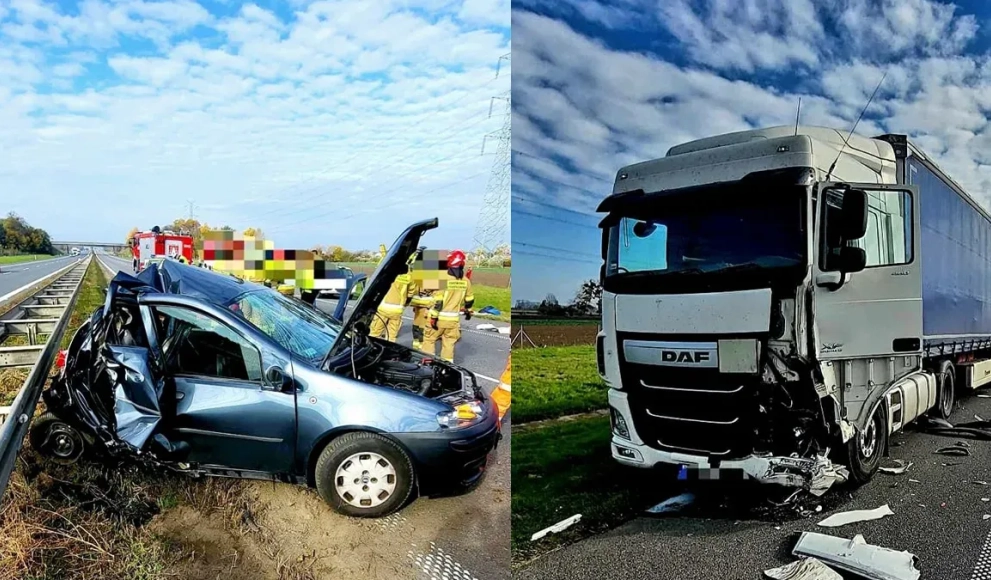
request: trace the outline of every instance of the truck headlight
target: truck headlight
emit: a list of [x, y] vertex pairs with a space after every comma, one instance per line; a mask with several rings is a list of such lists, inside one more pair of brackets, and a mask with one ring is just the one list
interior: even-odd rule
[[481, 403], [474, 401], [472, 402], [459, 405], [452, 410], [438, 413], [437, 418], [438, 422], [442, 427], [455, 429], [467, 427], [478, 423], [481, 419], [484, 413]]
[[610, 406], [610, 413], [612, 432], [619, 437], [627, 440], [631, 440], [629, 429], [623, 415], [614, 408]]

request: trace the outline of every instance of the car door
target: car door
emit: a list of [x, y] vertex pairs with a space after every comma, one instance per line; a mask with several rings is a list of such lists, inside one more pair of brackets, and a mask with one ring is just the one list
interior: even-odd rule
[[187, 443], [190, 450], [183, 461], [207, 466], [266, 473], [289, 473], [295, 447], [296, 418], [295, 391], [290, 357], [281, 353], [246, 325], [231, 318], [221, 311], [191, 304], [179, 297], [161, 297], [142, 301], [143, 316], [154, 340], [153, 348], [166, 376], [174, 385], [175, 408], [165, 420], [161, 431], [173, 445]]

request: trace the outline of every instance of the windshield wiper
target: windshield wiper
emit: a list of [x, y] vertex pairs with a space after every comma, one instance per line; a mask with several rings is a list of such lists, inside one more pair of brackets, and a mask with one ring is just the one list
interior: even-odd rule
[[700, 274], [704, 272], [703, 270], [697, 267], [696, 267], [679, 270], [670, 271], [662, 270], [647, 270], [631, 272], [623, 272], [618, 275], [624, 278], [665, 276], [672, 276], [686, 274]]

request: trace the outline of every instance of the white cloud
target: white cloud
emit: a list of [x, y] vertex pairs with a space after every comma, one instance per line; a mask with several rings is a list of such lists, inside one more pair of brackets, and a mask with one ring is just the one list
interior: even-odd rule
[[[0, 190], [26, 192], [5, 205], [57, 236], [118, 239], [132, 226], [148, 227], [184, 215], [186, 199], [194, 199], [199, 217], [212, 225], [257, 226], [275, 236], [276, 243], [369, 246], [390, 242], [411, 219], [442, 214], [441, 228], [433, 237], [469, 246], [493, 159], [479, 155], [482, 137], [500, 127], [499, 117], [488, 118], [489, 98], [509, 90], [509, 74], [495, 78], [496, 63], [509, 49], [506, 2], [475, 2], [324, 0], [291, 8], [251, 3], [225, 7], [220, 17], [214, 4], [199, 4], [186, 0], [83, 0], [75, 11], [37, 0], [11, 0], [9, 17], [0, 23], [0, 148], [5, 151], [5, 169], [0, 175]], [[414, 211], [389, 210], [414, 201], [424, 202]], [[22, 27], [34, 27], [30, 39]], [[428, 18], [428, 10], [445, 10]]]

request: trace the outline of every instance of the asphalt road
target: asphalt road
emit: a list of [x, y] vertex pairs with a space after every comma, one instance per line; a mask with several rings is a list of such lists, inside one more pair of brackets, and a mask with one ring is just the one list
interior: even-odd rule
[[[971, 456], [957, 457], [934, 454], [935, 450], [965, 439], [911, 431], [893, 436], [890, 457], [914, 463], [904, 475], [879, 474], [870, 483], [856, 491], [844, 487], [828, 491], [821, 502], [811, 502], [807, 507], [823, 506], [822, 512], [807, 517], [774, 515], [753, 508], [755, 501], [740, 491], [707, 494], [684, 512], [665, 517], [640, 517], [613, 530], [550, 553], [514, 572], [515, 579], [578, 579], [627, 580], [631, 578], [677, 579], [762, 579], [762, 571], [794, 560], [790, 553], [799, 532], [812, 531], [850, 538], [861, 533], [868, 543], [916, 554], [923, 579], [968, 580], [987, 577], [973, 574], [985, 542], [991, 544], [991, 518], [984, 520], [984, 514], [991, 514], [991, 486], [973, 482], [991, 482], [991, 442], [967, 439]], [[819, 528], [815, 524], [833, 512], [876, 508], [887, 503], [895, 515], [878, 520], [851, 524], [837, 528]], [[959, 401], [951, 423], [974, 421], [974, 414], [991, 419], [991, 398], [978, 398], [972, 393]], [[670, 493], [650, 499], [649, 506], [670, 497]]]
[[[481, 485], [471, 493], [460, 496], [417, 500], [400, 512], [384, 519], [383, 524], [402, 541], [403, 549], [387, 556], [393, 563], [406, 565], [416, 579], [475, 580], [510, 580], [510, 421], [508, 415], [503, 425], [503, 437]], [[490, 394], [505, 368], [511, 347], [509, 335], [475, 330], [477, 324], [489, 323], [506, 328], [508, 324], [474, 318], [463, 326], [462, 338], [456, 346], [455, 357], [457, 363], [476, 373], [481, 386]], [[426, 562], [428, 557], [458, 565], [463, 572], [448, 576], [431, 572]], [[131, 261], [101, 254], [99, 258], [110, 267], [127, 272], [131, 271]], [[398, 340], [401, 344], [411, 345], [411, 313], [408, 312]], [[318, 309], [333, 312], [337, 300], [317, 300]]]
[[55, 258], [14, 264], [0, 264], [0, 302], [4, 301], [11, 294], [38, 281], [64, 267], [85, 257], [81, 256], [77, 257], [64, 256]]

